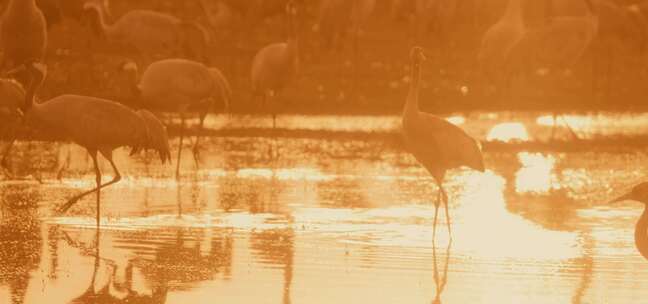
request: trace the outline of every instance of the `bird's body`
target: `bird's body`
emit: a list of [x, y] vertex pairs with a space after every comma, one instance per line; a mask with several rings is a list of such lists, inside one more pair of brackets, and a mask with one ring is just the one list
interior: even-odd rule
[[[45, 55], [47, 43], [47, 31], [46, 22], [42, 12], [36, 5], [35, 0], [10, 0], [2, 16], [0, 27], [0, 48], [3, 52], [2, 61], [2, 71], [13, 70], [35, 62], [42, 62]], [[24, 85], [28, 84], [34, 75], [24, 75], [20, 74], [14, 76]]]
[[535, 57], [537, 64], [546, 68], [569, 69], [580, 59], [595, 37], [598, 31], [598, 17], [592, 14], [591, 10], [586, 8], [587, 12], [581, 16], [557, 16], [550, 19], [549, 23], [536, 30], [528, 32], [528, 36], [533, 40], [538, 39], [540, 44], [535, 45], [536, 51]]
[[[59, 209], [64, 212], [81, 198], [92, 193], [97, 193], [97, 226], [99, 222], [100, 189], [118, 182], [122, 177], [112, 159], [113, 150], [125, 146], [133, 147], [133, 153], [146, 149], [152, 149], [158, 152], [163, 163], [170, 158], [169, 147], [165, 128], [159, 120], [155, 119], [153, 115], [143, 110], [136, 112], [116, 102], [93, 97], [74, 95], [63, 95], [39, 104], [34, 102], [34, 95], [45, 79], [45, 67], [34, 63], [31, 68], [35, 77], [27, 91], [26, 103], [22, 108], [25, 115], [25, 123], [30, 127], [45, 133], [57, 139], [69, 139], [87, 149], [94, 162], [97, 188], [81, 193], [70, 200]], [[105, 184], [101, 184], [101, 173], [98, 168], [97, 153], [101, 153], [110, 163], [115, 173], [113, 180]]]
[[84, 10], [93, 13], [94, 27], [98, 35], [104, 38], [116, 48], [123, 48], [135, 51], [144, 58], [167, 58], [187, 53], [195, 57], [199, 57], [203, 55], [204, 50], [194, 48], [189, 38], [192, 32], [198, 32], [201, 37], [199, 43], [200, 47], [204, 48], [208, 40], [207, 33], [195, 23], [183, 21], [171, 15], [149, 10], [131, 10], [110, 25], [106, 21], [106, 15], [102, 6], [91, 2], [84, 5]]
[[635, 245], [641, 255], [648, 260], [648, 181], [635, 186], [630, 192], [615, 199], [610, 203], [615, 203], [628, 200], [631, 200], [643, 203], [645, 206], [644, 210], [635, 227]]
[[36, 5], [35, 0], [11, 0], [8, 5], [2, 17], [2, 25], [0, 28], [0, 41], [4, 55], [4, 68], [14, 68], [26, 63], [37, 62], [41, 62], [44, 58], [47, 42], [46, 22], [42, 12]]
[[19, 108], [24, 104], [25, 98], [25, 91], [22, 85], [16, 81], [11, 79], [0, 79], [0, 107], [1, 111], [8, 113], [18, 113]]
[[[232, 94], [229, 83], [219, 69], [212, 67], [208, 67], [201, 63], [185, 59], [164, 59], [153, 63], [146, 68], [138, 83], [135, 70], [134, 82], [140, 97], [140, 104], [146, 108], [158, 110], [170, 110], [179, 112], [182, 120], [182, 132], [184, 130], [185, 111], [190, 110], [196, 110], [199, 114], [201, 128], [209, 109], [218, 101], [222, 102], [227, 110]], [[179, 167], [182, 145], [183, 133], [181, 133], [176, 172], [179, 177]], [[198, 138], [194, 146], [194, 156], [197, 152]]]
[[120, 147], [127, 146], [137, 150], [149, 148], [155, 149], [159, 152], [162, 159], [168, 158], [168, 146], [163, 145], [164, 140], [159, 140], [159, 136], [166, 137], [165, 132], [160, 133], [158, 128], [154, 134], [150, 133], [151, 127], [160, 128], [149, 118], [151, 114], [144, 111], [136, 112], [116, 102], [98, 98], [76, 95], [61, 95], [40, 104], [34, 104], [33, 108], [26, 113], [25, 118], [28, 125], [59, 139], [70, 140], [90, 150], [104, 151], [108, 152]]
[[297, 65], [296, 42], [292, 41], [287, 42], [273, 43], [261, 49], [253, 59], [251, 76], [254, 93], [263, 94], [280, 91], [290, 83], [296, 74]]
[[[252, 61], [251, 74], [252, 93], [254, 97], [261, 96], [263, 105], [269, 96], [276, 96], [282, 90], [292, 82], [297, 72], [298, 66], [299, 40], [296, 34], [295, 19], [297, 13], [296, 8], [291, 1], [287, 6], [288, 19], [290, 34], [286, 42], [273, 43], [264, 47], [257, 52]], [[276, 113], [273, 108], [273, 125], [275, 127]]]
[[146, 68], [142, 75], [138, 85], [145, 107], [158, 108], [172, 108], [176, 111], [178, 106], [194, 106], [198, 103], [203, 103], [210, 98], [220, 98], [221, 94], [219, 80], [214, 79], [208, 68], [201, 63], [184, 59], [164, 59], [153, 63]]
[[[422, 51], [419, 47], [414, 47], [412, 51], [412, 72], [411, 85], [403, 113], [402, 120], [402, 130], [406, 147], [414, 156], [429, 172], [434, 178], [439, 188], [439, 197], [443, 196], [449, 228], [450, 222], [447, 208], [447, 197], [443, 188], [443, 181], [447, 171], [464, 166], [483, 172], [484, 168], [483, 157], [477, 141], [468, 135], [465, 131], [441, 118], [428, 113], [421, 112], [418, 107], [420, 79], [421, 75], [420, 66], [424, 58]], [[435, 230], [436, 228], [436, 217], [439, 205], [439, 199], [435, 204]]]
[[639, 220], [637, 221], [635, 229], [635, 244], [638, 250], [643, 257], [648, 260], [648, 208], [645, 208]]

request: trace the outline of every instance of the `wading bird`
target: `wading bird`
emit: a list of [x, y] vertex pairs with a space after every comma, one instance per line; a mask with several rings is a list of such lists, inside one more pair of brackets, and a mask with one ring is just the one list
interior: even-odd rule
[[[62, 95], [41, 103], [34, 103], [35, 94], [45, 79], [46, 73], [46, 67], [38, 62], [27, 67], [35, 77], [26, 92], [28, 103], [24, 104], [22, 109], [25, 114], [25, 124], [52, 137], [70, 139], [77, 144], [86, 148], [94, 163], [96, 179], [96, 188], [84, 192], [73, 197], [66, 203], [59, 208], [59, 212], [65, 212], [80, 199], [88, 195], [96, 192], [96, 220], [98, 226], [100, 218], [100, 190], [121, 180], [121, 176], [113, 160], [112, 154], [115, 149], [124, 146], [132, 147], [132, 154], [147, 149], [157, 150], [163, 163], [170, 159], [169, 145], [165, 128], [159, 120], [152, 114], [145, 110], [134, 111], [116, 102], [92, 97], [75, 95]], [[110, 182], [102, 184], [97, 158], [98, 151], [111, 165], [116, 176]]]
[[526, 30], [522, 16], [522, 0], [509, 0], [504, 14], [499, 21], [490, 27], [483, 36], [478, 56], [481, 71], [485, 77], [490, 77], [497, 75], [496, 79], [497, 90], [502, 91], [508, 86], [508, 72], [501, 67], [505, 67], [508, 60], [509, 54], [515, 45], [524, 37]]
[[[532, 72], [543, 74], [547, 71], [564, 71], [563, 76], [570, 76], [572, 68], [581, 58], [596, 36], [598, 31], [598, 17], [595, 13], [595, 8], [590, 0], [578, 0], [582, 5], [581, 15], [556, 15], [556, 10], [552, 0], [548, 1], [550, 15], [546, 23], [539, 28], [527, 31], [522, 40], [520, 40], [511, 52], [509, 60], [510, 65], [519, 70], [532, 68]], [[557, 121], [558, 112], [554, 111], [554, 125], [551, 138], [554, 138]], [[574, 138], [579, 138], [573, 130], [565, 121], [566, 126]], [[561, 84], [567, 82], [562, 79]]]
[[[126, 13], [111, 25], [106, 24], [106, 14], [103, 6], [95, 2], [84, 3], [84, 10], [89, 13], [93, 21], [93, 28], [98, 35], [109, 42], [116, 48], [123, 48], [135, 50], [142, 60], [147, 63], [154, 58], [167, 58], [186, 54], [194, 59], [204, 59], [206, 48], [209, 38], [207, 31], [196, 23], [183, 21], [173, 16], [166, 14], [149, 10], [133, 10]], [[190, 39], [198, 36], [198, 39]]]
[[[42, 12], [37, 6], [35, 0], [10, 0], [6, 9], [2, 17], [2, 23], [0, 29], [0, 46], [4, 54], [2, 65], [4, 71], [15, 69], [23, 65], [28, 65], [34, 62], [42, 62], [45, 54], [47, 43], [47, 35], [46, 22]], [[26, 79], [19, 75], [19, 80], [25, 85], [30, 82], [32, 75], [27, 74]]]
[[[197, 111], [199, 115], [201, 130], [208, 111], [219, 101], [223, 103], [227, 112], [232, 94], [229, 83], [218, 68], [209, 68], [201, 63], [185, 59], [164, 59], [153, 63], [146, 68], [140, 79], [137, 79], [138, 71], [136, 65], [131, 62], [124, 65], [123, 70], [130, 72], [133, 89], [141, 107], [149, 109], [155, 109], [170, 110], [179, 112], [181, 120], [180, 140], [176, 166], [176, 178], [180, 178], [179, 172], [185, 125], [185, 114], [188, 110]], [[194, 157], [197, 157], [199, 136], [197, 134], [193, 149]]]
[[421, 75], [421, 65], [425, 58], [422, 47], [414, 47], [411, 51], [411, 83], [402, 118], [402, 129], [406, 147], [414, 156], [428, 171], [434, 179], [439, 189], [435, 207], [433, 235], [435, 235], [438, 211], [441, 198], [444, 202], [449, 235], [451, 235], [447, 195], [443, 187], [443, 183], [446, 171], [464, 166], [483, 172], [485, 170], [481, 151], [477, 141], [460, 128], [443, 119], [436, 116], [419, 110], [419, 95]]
[[[263, 106], [267, 106], [267, 99], [272, 96], [274, 100], [283, 88], [291, 83], [297, 71], [299, 47], [299, 41], [295, 21], [297, 13], [297, 8], [293, 2], [289, 2], [286, 6], [289, 26], [289, 36], [287, 42], [273, 43], [263, 48], [255, 55], [252, 63], [251, 74], [253, 100], [261, 96]], [[276, 109], [272, 107], [273, 128], [276, 128]]]
[[636, 224], [635, 233], [635, 245], [642, 256], [646, 259], [648, 259], [648, 181], [635, 186], [629, 193], [628, 193], [611, 201], [613, 203], [629, 200], [641, 202], [641, 203], [645, 204], [645, 208], [641, 216]]

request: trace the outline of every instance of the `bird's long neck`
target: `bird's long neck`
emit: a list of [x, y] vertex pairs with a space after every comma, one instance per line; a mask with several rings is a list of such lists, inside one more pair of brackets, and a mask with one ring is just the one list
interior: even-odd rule
[[644, 258], [648, 259], [648, 205], [644, 210], [642, 215], [638, 221], [636, 225], [635, 234], [635, 243], [638, 250]]
[[88, 8], [95, 12], [96, 16], [93, 20], [95, 28], [96, 31], [103, 37], [105, 37], [108, 32], [110, 32], [111, 28], [106, 22], [106, 14], [103, 8], [98, 4], [93, 4]]
[[404, 111], [404, 116], [409, 116], [414, 114], [419, 111], [419, 95], [421, 76], [421, 63], [417, 61], [413, 61], [411, 71], [411, 77], [410, 88], [408, 94]]
[[523, 25], [522, 10], [522, 0], [509, 0], [507, 7], [505, 12], [504, 19], [508, 21], [519, 25]]

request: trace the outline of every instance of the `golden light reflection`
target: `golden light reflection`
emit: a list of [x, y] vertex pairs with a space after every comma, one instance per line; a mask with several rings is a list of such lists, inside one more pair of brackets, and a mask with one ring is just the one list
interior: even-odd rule
[[[463, 194], [455, 198], [458, 207], [452, 210], [454, 224], [453, 233], [471, 241], [457, 244], [457, 250], [486, 259], [512, 259], [520, 261], [527, 259], [535, 259], [545, 261], [567, 259], [578, 254], [579, 249], [574, 247], [577, 235], [574, 233], [549, 231], [536, 224], [508, 211], [504, 193], [505, 180], [500, 176], [488, 170], [485, 174], [467, 173], [462, 179], [466, 185], [466, 189], [462, 190]], [[526, 271], [545, 272], [541, 264]], [[480, 271], [488, 272], [487, 268]]]
[[553, 187], [552, 182], [555, 177], [553, 171], [555, 168], [556, 159], [552, 156], [548, 156], [538, 153], [521, 152], [517, 155], [521, 166], [520, 170], [516, 173], [515, 188], [517, 193], [548, 193]]
[[500, 141], [504, 142], [525, 141], [529, 141], [529, 135], [526, 128], [522, 123], [512, 122], [505, 123], [501, 123], [494, 126], [488, 133], [486, 139], [489, 141]]

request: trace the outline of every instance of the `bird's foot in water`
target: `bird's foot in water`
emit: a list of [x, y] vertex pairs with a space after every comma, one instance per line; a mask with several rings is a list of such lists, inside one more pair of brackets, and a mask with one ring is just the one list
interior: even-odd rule
[[200, 159], [200, 154], [199, 147], [195, 146], [192, 149], [192, 154], [194, 161], [196, 165], [199, 165]]

